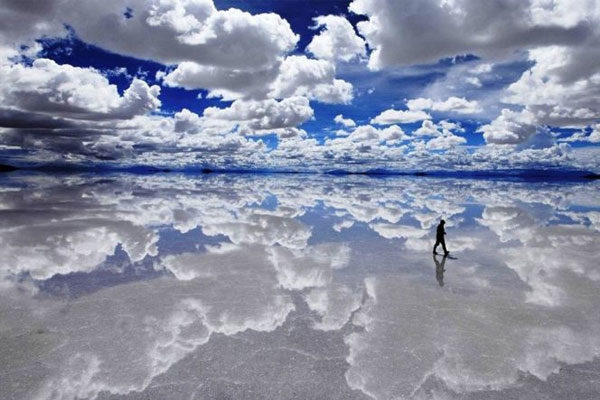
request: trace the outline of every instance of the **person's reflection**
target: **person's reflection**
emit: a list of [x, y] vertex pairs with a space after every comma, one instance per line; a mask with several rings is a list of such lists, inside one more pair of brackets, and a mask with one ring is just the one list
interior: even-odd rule
[[434, 253], [433, 258], [436, 268], [436, 278], [441, 288], [442, 287], [444, 286], [444, 280], [443, 282], [445, 267], [444, 269], [447, 256], [442, 256], [442, 258], [441, 262], [437, 259], [438, 255]]

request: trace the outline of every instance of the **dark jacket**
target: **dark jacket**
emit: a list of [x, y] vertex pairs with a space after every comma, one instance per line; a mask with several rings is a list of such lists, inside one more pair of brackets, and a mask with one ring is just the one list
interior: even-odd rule
[[436, 239], [439, 241], [444, 241], [444, 237], [445, 233], [444, 226], [443, 224], [439, 224], [437, 227]]

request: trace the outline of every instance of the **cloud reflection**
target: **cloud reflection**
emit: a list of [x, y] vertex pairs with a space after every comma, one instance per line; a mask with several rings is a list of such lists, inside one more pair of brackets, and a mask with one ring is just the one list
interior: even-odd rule
[[[196, 176], [168, 174], [148, 176], [125, 175], [52, 177], [35, 175], [12, 175], [0, 192], [0, 320], [0, 348], [9, 358], [0, 371], [11, 378], [0, 390], [1, 398], [93, 398], [152, 390], [155, 380], [178, 382], [177, 366], [196, 357], [210, 357], [211, 351], [226, 355], [234, 340], [243, 338], [248, 354], [292, 352], [307, 362], [283, 358], [277, 364], [254, 358], [252, 369], [266, 373], [287, 365], [299, 374], [335, 359], [335, 385], [323, 391], [333, 394], [343, 383], [348, 398], [429, 398], [477, 393], [483, 398], [505, 390], [521, 390], [528, 375], [544, 381], [559, 373], [562, 365], [590, 362], [600, 355], [599, 329], [600, 275], [596, 261], [600, 255], [598, 184], [592, 183], [575, 185], [494, 181], [314, 176], [308, 186], [295, 176], [225, 175]], [[59, 274], [67, 284], [72, 274], [87, 274], [98, 289], [72, 298], [46, 292], [43, 284]], [[448, 222], [448, 245], [458, 259], [445, 261], [443, 279], [430, 259], [436, 221], [443, 216]], [[127, 265], [143, 263], [162, 273], [109, 285], [92, 280], [92, 273], [107, 267], [117, 274]], [[247, 375], [234, 377], [238, 385], [272, 393]], [[291, 376], [280, 375], [268, 387], [289, 387]], [[322, 343], [307, 339], [316, 335], [329, 343], [330, 353], [323, 354]], [[266, 335], [270, 340], [257, 341], [252, 332]], [[202, 374], [189, 379], [201, 385]], [[125, 257], [113, 257], [120, 247]]]

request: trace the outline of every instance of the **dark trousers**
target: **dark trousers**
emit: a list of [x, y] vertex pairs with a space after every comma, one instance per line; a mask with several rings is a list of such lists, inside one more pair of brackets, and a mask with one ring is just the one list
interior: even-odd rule
[[433, 251], [435, 254], [437, 247], [437, 246], [441, 244], [444, 251], [444, 253], [446, 253], [448, 252], [446, 247], [444, 238], [438, 238], [434, 246]]

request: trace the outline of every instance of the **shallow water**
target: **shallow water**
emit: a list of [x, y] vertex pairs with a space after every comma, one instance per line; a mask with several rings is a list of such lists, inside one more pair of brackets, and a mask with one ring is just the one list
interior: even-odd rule
[[[313, 175], [46, 175], [4, 174], [0, 191], [0, 399], [395, 399], [600, 399], [600, 184], [594, 182], [570, 184], [419, 178], [336, 177]], [[454, 258], [433, 257], [431, 250], [440, 216], [447, 220], [447, 244]]]

